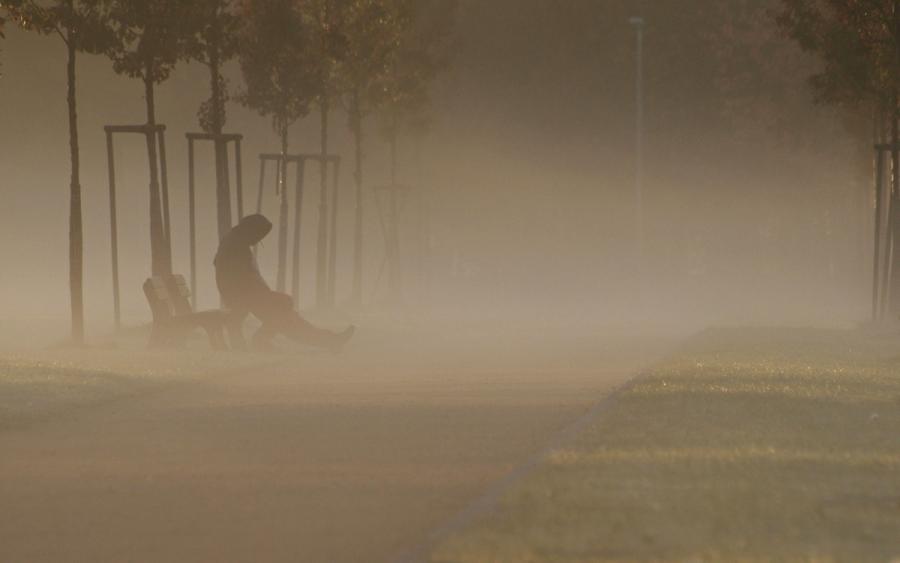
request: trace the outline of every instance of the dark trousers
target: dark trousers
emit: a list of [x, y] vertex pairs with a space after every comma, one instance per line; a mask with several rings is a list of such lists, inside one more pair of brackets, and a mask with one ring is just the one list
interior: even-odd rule
[[292, 298], [288, 295], [278, 292], [271, 291], [260, 293], [247, 300], [239, 306], [232, 309], [233, 313], [228, 332], [233, 347], [242, 348], [246, 346], [241, 327], [248, 314], [253, 314], [263, 324], [254, 335], [253, 339], [255, 344], [268, 344], [276, 335], [280, 334], [295, 342], [317, 346], [327, 346], [335, 336], [331, 331], [318, 328], [307, 321], [295, 311]]

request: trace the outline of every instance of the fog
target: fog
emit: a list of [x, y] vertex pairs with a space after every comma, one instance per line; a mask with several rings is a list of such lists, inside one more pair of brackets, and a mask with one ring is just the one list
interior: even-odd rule
[[[643, 4], [628, 1], [464, 0], [460, 4], [455, 54], [450, 70], [433, 85], [428, 134], [400, 139], [400, 182], [414, 187], [403, 208], [404, 312], [439, 320], [476, 319], [501, 327], [510, 322], [534, 327], [595, 325], [698, 328], [712, 324], [850, 324], [866, 316], [869, 168], [864, 111], [816, 106], [805, 81], [816, 65], [759, 19], [765, 3], [665, 0]], [[3, 45], [0, 87], [0, 256], [0, 320], [41, 319], [58, 323], [60, 339], [64, 335], [68, 308], [67, 271], [68, 164], [63, 45], [57, 40], [9, 29]], [[86, 312], [91, 340], [109, 332], [112, 325], [105, 124], [135, 124], [145, 121], [141, 83], [115, 75], [104, 57], [82, 56], [78, 66], [85, 243]], [[123, 318], [127, 325], [148, 322], [150, 315], [139, 286], [149, 274], [148, 182], [143, 139], [122, 136], [116, 148]], [[175, 271], [188, 274], [186, 131], [198, 131], [196, 109], [208, 95], [206, 69], [183, 63], [157, 91], [157, 120], [166, 124]], [[388, 148], [376, 119], [369, 119], [366, 146], [365, 303], [375, 310], [386, 302], [386, 271], [378, 278], [385, 250], [371, 187], [389, 183]], [[643, 253], [637, 252], [634, 195], [635, 37], [627, 17], [641, 11], [647, 20], [645, 51], [646, 109]], [[212, 149], [198, 147], [199, 307], [217, 306], [211, 261], [216, 247]], [[332, 117], [334, 151], [342, 155], [338, 303], [348, 300], [352, 275], [352, 148], [345, 111], [337, 110]], [[243, 133], [245, 203], [252, 209], [256, 196], [260, 152], [277, 152], [279, 143], [267, 120], [231, 102], [226, 131]], [[313, 305], [318, 171], [309, 166], [303, 232], [302, 308]], [[318, 152], [318, 116], [314, 113], [291, 129], [291, 151]], [[264, 276], [274, 282], [276, 237], [272, 234], [259, 254]], [[270, 168], [264, 212], [275, 219], [276, 204]], [[240, 69], [233, 62], [226, 70], [233, 94], [241, 88]], [[23, 334], [21, 325], [9, 324], [2, 332]]]
[[[598, 559], [784, 559], [895, 560], [900, 456], [896, 332], [888, 322], [856, 330], [871, 314], [874, 197], [871, 108], [817, 104], [808, 81], [820, 64], [779, 34], [771, 16], [782, 0], [459, 0], [450, 65], [431, 85], [426, 128], [402, 132], [397, 149], [401, 299], [389, 286], [384, 187], [392, 183], [391, 154], [382, 115], [366, 118], [362, 307], [351, 302], [354, 268], [354, 143], [344, 106], [331, 112], [330, 151], [340, 156], [336, 308], [316, 308], [319, 165], [307, 162], [301, 223], [300, 319], [284, 296], [263, 290], [249, 264], [253, 237], [229, 237], [231, 296], [220, 301], [212, 262], [219, 245], [213, 147], [197, 144], [197, 309], [212, 310], [195, 316], [157, 300], [156, 325], [141, 286], [151, 273], [149, 173], [145, 137], [118, 134], [115, 147], [122, 329], [115, 331], [105, 126], [145, 123], [143, 83], [116, 75], [106, 57], [80, 55], [77, 68], [84, 240], [85, 346], [69, 346], [69, 158], [65, 51], [60, 39], [5, 27], [0, 44], [0, 510], [0, 561], [446, 561]], [[200, 130], [196, 111], [209, 96], [208, 68], [182, 62], [156, 90], [156, 120], [165, 125], [174, 273], [190, 276], [187, 133]], [[244, 84], [237, 61], [223, 68], [230, 90], [225, 132], [242, 134], [244, 211], [255, 213], [261, 155], [281, 150], [272, 122], [236, 103]], [[266, 169], [262, 210], [277, 226], [256, 250], [262, 276], [275, 289], [279, 228], [274, 166]], [[319, 108], [290, 128], [290, 153], [319, 153]], [[246, 322], [251, 347], [238, 346], [230, 313], [216, 310], [230, 298], [260, 318]], [[638, 101], [636, 15], [643, 16], [643, 96]], [[638, 167], [638, 110], [643, 107], [643, 167]], [[212, 350], [200, 330], [180, 330], [196, 320], [212, 334]]]

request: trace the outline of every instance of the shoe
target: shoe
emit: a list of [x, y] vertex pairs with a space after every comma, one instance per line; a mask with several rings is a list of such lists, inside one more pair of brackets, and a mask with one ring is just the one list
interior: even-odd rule
[[274, 345], [272, 337], [261, 337], [258, 333], [251, 339], [251, 348], [254, 352], [269, 353], [276, 353], [279, 351], [278, 347]]
[[337, 354], [342, 352], [343, 348], [355, 333], [356, 327], [353, 324], [343, 331], [335, 334], [332, 338], [330, 338], [327, 344], [327, 349], [333, 353]]

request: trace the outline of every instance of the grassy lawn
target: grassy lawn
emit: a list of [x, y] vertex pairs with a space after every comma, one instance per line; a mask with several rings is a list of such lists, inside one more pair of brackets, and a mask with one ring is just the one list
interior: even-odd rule
[[62, 411], [87, 406], [92, 406], [115, 399], [134, 395], [152, 387], [152, 383], [140, 378], [110, 372], [61, 366], [42, 362], [19, 360], [0, 361], [0, 431], [24, 426]]
[[86, 349], [66, 348], [44, 349], [0, 355], [0, 431], [21, 428], [57, 415], [140, 395], [169, 384], [188, 382], [202, 377], [258, 367], [273, 360], [254, 354], [218, 353], [209, 350], [203, 342], [193, 344], [188, 350], [147, 350], [144, 338], [122, 338], [123, 343], [114, 347]]
[[620, 396], [575, 441], [548, 455], [537, 470], [506, 493], [497, 510], [440, 544], [431, 556], [434, 561], [483, 562], [487, 561], [746, 560], [882, 561], [900, 558], [900, 334], [868, 334], [858, 331], [795, 329], [734, 329], [708, 331], [696, 337], [667, 361], [653, 369]]

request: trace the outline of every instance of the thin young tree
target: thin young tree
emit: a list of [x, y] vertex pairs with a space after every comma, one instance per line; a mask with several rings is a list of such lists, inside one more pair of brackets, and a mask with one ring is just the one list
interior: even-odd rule
[[[4, 29], [5, 21], [4, 12], [1, 10], [8, 9], [19, 2], [0, 2], [0, 39], [5, 39]], [[2, 76], [2, 72], [0, 72], [0, 76]]]
[[76, 87], [76, 65], [78, 52], [100, 53], [110, 45], [113, 36], [106, 24], [106, 12], [101, 2], [90, 0], [55, 0], [51, 2], [24, 1], [6, 5], [13, 18], [22, 28], [46, 35], [56, 35], [66, 47], [67, 100], [70, 156], [69, 215], [69, 283], [71, 318], [71, 338], [74, 345], [84, 345], [83, 262], [83, 228], [80, 174], [80, 161]]
[[[828, 139], [846, 139], [852, 143], [851, 151], [845, 153], [853, 162], [855, 184], [850, 194], [843, 183], [824, 193], [820, 188], [815, 195], [822, 228], [817, 235], [828, 258], [824, 274], [831, 278], [850, 274], [855, 280], [863, 274], [868, 257], [869, 219], [873, 182], [872, 149], [872, 103], [867, 95], [857, 103], [811, 104], [813, 94], [805, 77], [817, 72], [821, 62], [788, 38], [772, 21], [772, 10], [782, 4], [782, 0], [735, 0], [728, 3], [715, 4], [706, 12], [708, 33], [704, 35], [704, 42], [715, 63], [710, 67], [714, 97], [710, 100], [723, 120], [743, 142], [757, 144], [761, 150], [781, 155], [788, 150], [802, 150]], [[857, 247], [850, 261], [838, 259], [843, 247]], [[831, 223], [836, 220], [846, 224], [846, 231]], [[766, 136], [774, 140], [758, 144]], [[849, 269], [841, 273], [841, 265]]]
[[5, 39], [4, 28], [7, 19], [6, 14], [18, 8], [26, 0], [4, 0], [0, 2], [0, 39]]
[[398, 47], [404, 19], [383, 0], [348, 0], [345, 10], [344, 20], [345, 54], [340, 63], [340, 83], [348, 113], [349, 127], [354, 140], [354, 178], [355, 196], [353, 276], [351, 302], [356, 308], [362, 305], [364, 238], [363, 234], [364, 216], [363, 194], [364, 178], [364, 123], [366, 115], [381, 106], [386, 97], [382, 85], [395, 49]]
[[226, 121], [226, 103], [229, 99], [228, 85], [222, 74], [222, 67], [237, 55], [240, 20], [236, 12], [236, 0], [199, 0], [192, 3], [197, 33], [195, 40], [190, 46], [190, 58], [203, 64], [209, 69], [210, 89], [210, 98], [202, 104], [198, 114], [201, 128], [206, 132], [215, 135], [214, 144], [217, 203], [218, 234], [221, 239], [231, 227], [231, 205], [229, 183], [229, 174], [226, 143], [221, 139]]
[[307, 0], [301, 3], [309, 31], [306, 67], [316, 76], [317, 103], [320, 115], [320, 195], [318, 209], [319, 215], [317, 241], [316, 278], [316, 304], [319, 309], [331, 305], [328, 284], [328, 191], [329, 119], [332, 102], [339, 92], [338, 79], [338, 66], [346, 51], [346, 39], [343, 30], [344, 17], [347, 4], [346, 0]]
[[[241, 102], [261, 115], [271, 119], [273, 128], [281, 142], [281, 159], [279, 171], [279, 185], [280, 203], [279, 216], [277, 289], [283, 292], [286, 284], [288, 203], [286, 179], [289, 142], [288, 133], [291, 125], [308, 114], [317, 92], [317, 77], [308, 66], [309, 40], [303, 14], [296, 0], [246, 0], [241, 7], [242, 29], [241, 34], [239, 59], [245, 83], [245, 90], [240, 97]], [[301, 226], [295, 223], [295, 230]]]
[[109, 24], [115, 33], [115, 40], [105, 53], [113, 61], [114, 72], [142, 80], [146, 107], [147, 128], [146, 140], [149, 169], [151, 263], [153, 276], [171, 273], [172, 267], [169, 242], [165, 233], [160, 195], [159, 158], [154, 130], [157, 125], [155, 101], [155, 86], [168, 79], [177, 62], [186, 56], [195, 37], [194, 20], [191, 16], [191, 3], [178, 0], [106, 0], [109, 5]]
[[[877, 302], [880, 285], [882, 293], [890, 295], [889, 309], [894, 312], [900, 311], [900, 262], [900, 221], [895, 217], [900, 199], [900, 67], [900, 4], [894, 0], [785, 0], [777, 18], [778, 26], [804, 49], [817, 55], [823, 63], [822, 70], [811, 77], [811, 84], [820, 101], [845, 106], [857, 106], [866, 103], [877, 109], [876, 124], [887, 123], [892, 149], [892, 177], [886, 242], [890, 257], [883, 278], [887, 283], [878, 283], [883, 274], [878, 272], [879, 250], [876, 245], [873, 302]], [[883, 210], [878, 206], [875, 214], [880, 217]], [[874, 243], [879, 245], [879, 236]]]
[[389, 296], [391, 301], [398, 302], [402, 299], [402, 279], [400, 251], [398, 185], [398, 142], [405, 123], [416, 123], [429, 101], [429, 92], [431, 85], [441, 72], [447, 69], [450, 61], [457, 4], [455, 0], [385, 0], [400, 24], [400, 32], [397, 45], [393, 50], [385, 72], [380, 76], [380, 86], [385, 97], [380, 109], [384, 133], [390, 145], [390, 169], [391, 183], [387, 240], [387, 255], [389, 267]]

